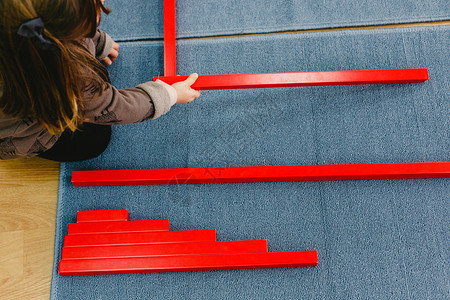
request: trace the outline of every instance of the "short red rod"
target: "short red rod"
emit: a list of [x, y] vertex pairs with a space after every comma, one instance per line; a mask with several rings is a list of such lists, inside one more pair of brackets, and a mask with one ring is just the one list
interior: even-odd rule
[[93, 222], [71, 223], [68, 224], [68, 234], [71, 235], [77, 234], [110, 233], [143, 232], [160, 231], [169, 231], [170, 227], [169, 220], [167, 219], [161, 219], [157, 220], [139, 220], [133, 221]]
[[128, 210], [124, 209], [109, 209], [105, 210], [97, 210], [77, 211], [77, 223], [92, 222], [100, 222], [123, 221], [128, 221], [129, 217]]
[[96, 234], [66, 235], [64, 239], [64, 247], [96, 246], [130, 245], [143, 244], [153, 244], [170, 243], [191, 242], [216, 241], [216, 230], [188, 230], [186, 231], [171, 231], [149, 232], [114, 233]]

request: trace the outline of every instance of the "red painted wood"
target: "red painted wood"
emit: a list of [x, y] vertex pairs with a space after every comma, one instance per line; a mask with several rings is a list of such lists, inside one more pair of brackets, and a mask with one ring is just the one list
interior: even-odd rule
[[[193, 89], [200, 90], [239, 89], [258, 88], [296, 87], [305, 86], [353, 85], [368, 84], [381, 84], [414, 83], [428, 81], [428, 73], [427, 69], [388, 69], [386, 70], [358, 70], [336, 71], [303, 72], [289, 73], [267, 73], [245, 74], [204, 75], [200, 75], [197, 80], [192, 86]], [[164, 77], [155, 77], [154, 80], [159, 79], [169, 84], [185, 80], [188, 76], [166, 76]]]
[[250, 182], [310, 181], [335, 180], [358, 180], [381, 179], [403, 179], [426, 178], [450, 178], [450, 162], [430, 162], [426, 163], [398, 163], [374, 164], [315, 165], [277, 166], [235, 167], [203, 168], [146, 169], [81, 171], [72, 171], [72, 183], [76, 186], [138, 185], [163, 184], [184, 184]]
[[77, 213], [77, 223], [88, 222], [93, 222], [116, 221], [128, 221], [129, 217], [129, 212], [125, 209], [113, 209], [109, 210], [101, 210], [79, 211]]
[[237, 241], [215, 242], [198, 242], [182, 243], [160, 244], [129, 245], [123, 246], [99, 246], [77, 247], [68, 247], [62, 249], [62, 259], [80, 259], [97, 258], [132, 257], [163, 256], [171, 255], [172, 256], [182, 255], [203, 254], [248, 253], [267, 252], [267, 240], [252, 240], [250, 241]]
[[216, 241], [216, 230], [192, 230], [190, 231], [172, 231], [150, 232], [124, 233], [89, 234], [77, 235], [66, 235], [64, 241], [64, 247], [82, 246], [119, 245], [147, 244], [164, 243], [196, 242], [209, 241]]
[[168, 219], [163, 219], [159, 220], [148, 220], [130, 221], [98, 222], [76, 223], [68, 223], [68, 234], [72, 235], [76, 234], [109, 233], [141, 232], [156, 231], [168, 231], [170, 226]]
[[175, 0], [164, 0], [164, 76], [177, 76], [176, 69], [176, 11]]
[[94, 259], [68, 260], [61, 260], [59, 266], [59, 273], [64, 276], [71, 275], [88, 275], [111, 274], [136, 273], [169, 272], [221, 270], [242, 269], [274, 268], [293, 267], [309, 267], [316, 266], [318, 262], [317, 251], [296, 251], [294, 252], [283, 252], [240, 254], [221, 254], [178, 256], [154, 257], [124, 258]]

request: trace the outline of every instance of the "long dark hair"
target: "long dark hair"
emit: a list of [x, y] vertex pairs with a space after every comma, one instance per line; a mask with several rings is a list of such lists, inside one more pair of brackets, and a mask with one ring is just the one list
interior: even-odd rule
[[[82, 92], [89, 85], [101, 94], [105, 87], [108, 77], [106, 68], [90, 54], [81, 41], [86, 37], [93, 37], [96, 32], [101, 12], [109, 13], [109, 9], [103, 6], [103, 0], [0, 0], [0, 83], [3, 87], [3, 94], [0, 99], [0, 111], [4, 114], [20, 119], [32, 116], [53, 135], [63, 131], [68, 128], [74, 132], [83, 122], [83, 106]], [[52, 49], [43, 49], [37, 46], [33, 39], [21, 36], [16, 33], [23, 22], [40, 17], [45, 25], [43, 35], [55, 45]]]

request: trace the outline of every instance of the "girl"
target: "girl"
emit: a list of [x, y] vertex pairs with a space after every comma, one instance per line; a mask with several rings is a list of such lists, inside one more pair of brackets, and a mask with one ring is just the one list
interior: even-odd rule
[[58, 161], [78, 161], [96, 157], [105, 150], [109, 142], [111, 132], [110, 125], [141, 122], [159, 117], [167, 112], [176, 103], [187, 103], [200, 96], [200, 92], [190, 88], [199, 75], [194, 73], [185, 81], [170, 86], [161, 81], [143, 83], [134, 88], [118, 90], [110, 84], [107, 70], [101, 62], [110, 65], [118, 55], [118, 44], [114, 43], [109, 36], [97, 28], [100, 21], [101, 12], [110, 13], [101, 0], [0, 0], [0, 159], [8, 159], [37, 156]]

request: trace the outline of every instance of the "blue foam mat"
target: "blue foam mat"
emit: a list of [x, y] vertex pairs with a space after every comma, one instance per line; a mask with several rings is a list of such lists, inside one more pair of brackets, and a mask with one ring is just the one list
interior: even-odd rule
[[[448, 293], [448, 223], [449, 179], [312, 182], [258, 183], [201, 185], [143, 186], [74, 188], [70, 182], [71, 170], [100, 169], [266, 165], [449, 161], [449, 48], [449, 26], [438, 27], [278, 35], [179, 41], [179, 74], [198, 72], [202, 74], [428, 67], [430, 74], [430, 81], [417, 84], [317, 87], [221, 91], [202, 91], [202, 97], [190, 104], [176, 106], [166, 115], [155, 121], [114, 127], [111, 145], [100, 158], [78, 163], [62, 163], [61, 169], [55, 245], [55, 259], [51, 299], [241, 299], [444, 299]], [[170, 218], [172, 230], [217, 229], [218, 240], [267, 239], [271, 251], [319, 250], [319, 265], [314, 268], [304, 268], [64, 277], [56, 273], [67, 223], [75, 221], [76, 210], [128, 208], [132, 220]], [[151, 78], [162, 69], [162, 42], [129, 42], [121, 44], [121, 54], [110, 71], [115, 86], [128, 87]]]
[[[373, 1], [369, 0], [332, 0], [326, 1], [306, 0], [255, 0], [220, 1], [216, 0], [193, 0], [189, 1], [177, 1], [176, 6], [177, 38], [252, 33], [275, 32], [279, 31], [373, 25], [450, 20], [450, 3], [446, 0], [429, 0], [425, 1], [407, 0], [398, 1], [382, 0]], [[159, 39], [163, 37], [163, 0], [154, 1], [128, 0], [125, 6], [122, 0], [109, 0], [105, 3], [114, 11], [109, 16], [103, 17], [102, 28], [109, 32], [113, 38], [118, 40]]]

